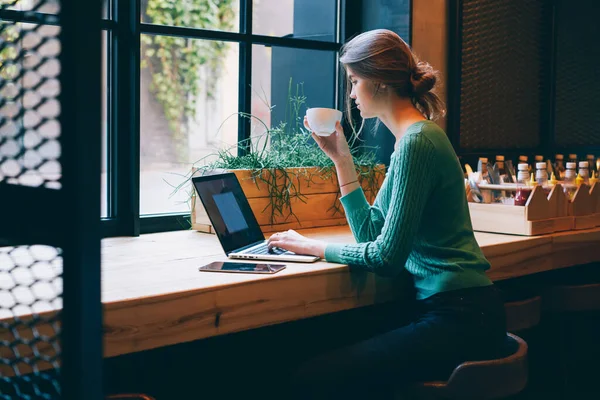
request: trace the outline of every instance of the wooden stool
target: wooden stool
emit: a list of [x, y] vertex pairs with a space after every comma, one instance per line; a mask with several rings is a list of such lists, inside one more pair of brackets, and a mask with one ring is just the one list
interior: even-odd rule
[[447, 382], [440, 381], [420, 383], [413, 389], [414, 398], [425, 399], [476, 399], [480, 400], [505, 398], [519, 393], [526, 385], [528, 377], [527, 358], [527, 343], [518, 336], [507, 333], [506, 350], [507, 356], [500, 359], [480, 361], [471, 361], [465, 362], [456, 367]]
[[505, 303], [507, 331], [513, 332], [517, 332], [530, 329], [536, 327], [540, 322], [541, 316], [542, 300], [542, 296], [536, 296], [525, 299]]
[[152, 397], [144, 394], [112, 394], [114, 395], [109, 395], [104, 398], [107, 400], [156, 400]]

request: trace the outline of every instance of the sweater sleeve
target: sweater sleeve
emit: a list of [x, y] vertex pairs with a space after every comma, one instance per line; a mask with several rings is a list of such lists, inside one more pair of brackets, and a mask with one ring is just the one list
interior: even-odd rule
[[377, 205], [377, 201], [373, 206], [369, 205], [364, 193], [363, 189], [360, 187], [339, 199], [342, 204], [350, 227], [355, 239], [359, 243], [373, 241], [381, 232], [385, 219], [381, 210]]
[[390, 206], [381, 232], [374, 240], [363, 243], [351, 244], [330, 244], [326, 247], [325, 256], [327, 261], [347, 264], [386, 276], [396, 275], [403, 267], [411, 251], [414, 237], [419, 227], [426, 203], [434, 185], [435, 177], [435, 147], [428, 138], [418, 133], [405, 135], [402, 139], [394, 165], [396, 178], [392, 185]]

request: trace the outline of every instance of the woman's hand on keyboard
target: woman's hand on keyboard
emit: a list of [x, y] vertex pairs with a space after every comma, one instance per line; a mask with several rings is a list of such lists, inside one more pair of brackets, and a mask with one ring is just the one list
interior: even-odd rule
[[293, 230], [288, 230], [288, 231], [276, 233], [269, 238], [267, 242], [269, 249], [276, 247], [290, 251], [300, 255], [314, 255], [324, 259], [326, 243], [318, 240], [307, 238]]

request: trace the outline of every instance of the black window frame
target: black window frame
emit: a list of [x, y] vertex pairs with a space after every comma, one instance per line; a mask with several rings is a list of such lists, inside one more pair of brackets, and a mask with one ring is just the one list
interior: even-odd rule
[[[358, 31], [360, 16], [350, 11], [362, 8], [362, 0], [336, 0], [336, 25], [335, 42], [329, 42], [286, 37], [259, 35], [252, 32], [253, 0], [240, 0], [239, 32], [227, 32], [187, 27], [157, 25], [141, 22], [140, 0], [109, 0], [109, 19], [101, 21], [103, 29], [109, 32], [108, 51], [108, 139], [107, 217], [102, 219], [103, 236], [137, 236], [141, 234], [188, 229], [190, 213], [180, 213], [140, 215], [140, 39], [143, 34], [177, 36], [186, 38], [216, 40], [239, 44], [239, 87], [238, 110], [249, 113], [251, 108], [252, 45], [262, 45], [311, 50], [321, 50], [339, 53], [343, 41]], [[339, 66], [335, 65], [334, 81], [335, 104], [341, 107], [343, 102], [344, 84], [341, 80]], [[250, 136], [250, 120], [240, 117], [238, 123], [238, 143]], [[242, 154], [247, 150], [240, 146], [237, 153]]]

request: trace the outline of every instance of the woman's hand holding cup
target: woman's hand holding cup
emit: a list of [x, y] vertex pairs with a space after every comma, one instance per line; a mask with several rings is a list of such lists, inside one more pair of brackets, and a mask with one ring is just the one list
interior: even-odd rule
[[344, 134], [343, 129], [339, 120], [335, 124], [335, 131], [331, 134], [327, 136], [323, 136], [317, 135], [311, 128], [307, 116], [304, 116], [304, 124], [305, 128], [312, 132], [312, 137], [321, 149], [335, 164], [349, 158], [351, 159], [351, 155], [347, 141]]

